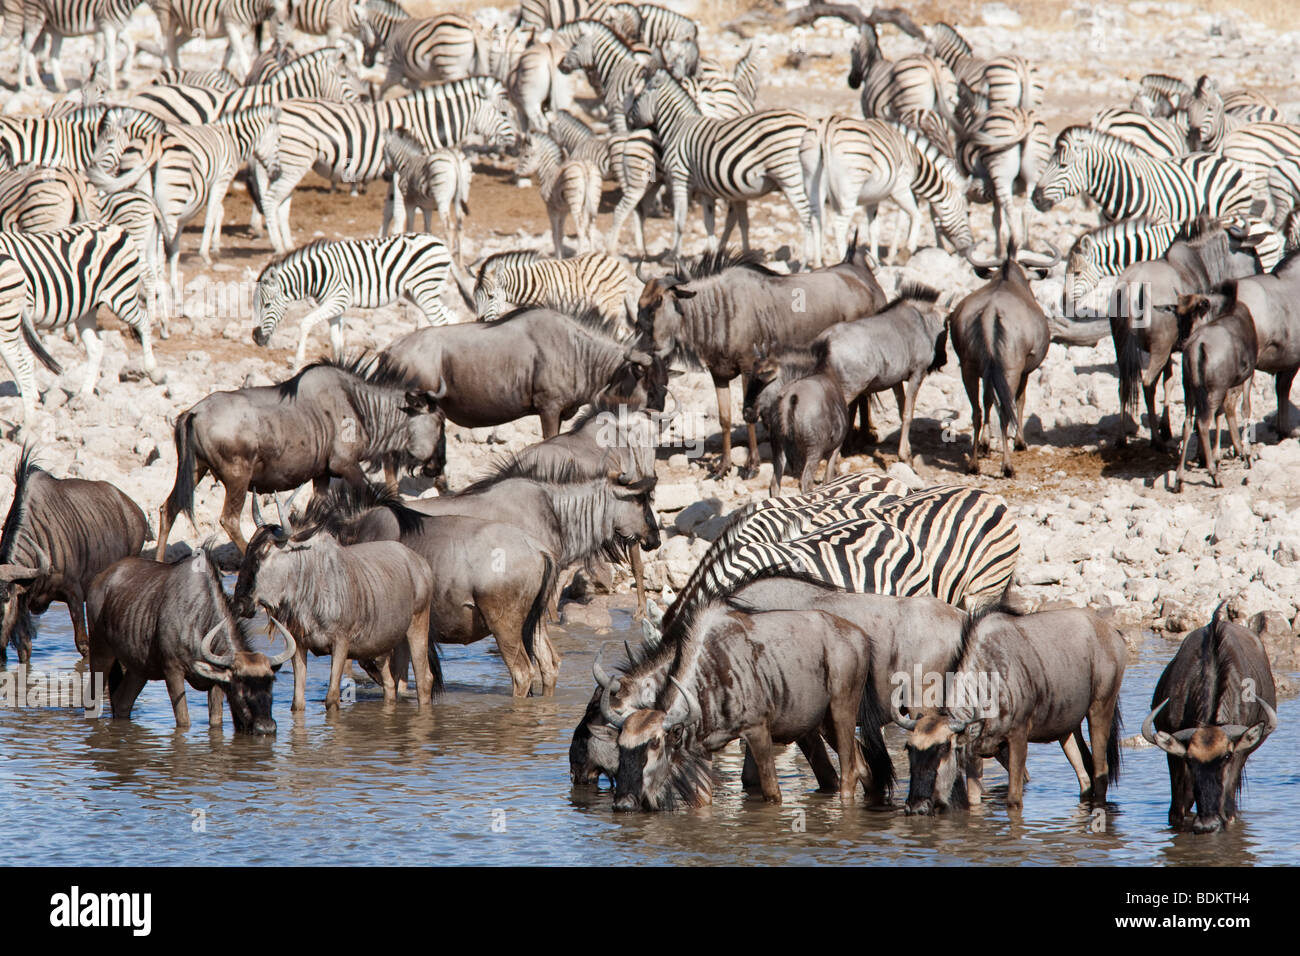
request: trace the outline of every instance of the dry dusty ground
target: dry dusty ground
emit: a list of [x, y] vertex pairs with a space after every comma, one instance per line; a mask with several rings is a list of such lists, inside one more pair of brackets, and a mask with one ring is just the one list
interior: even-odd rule
[[[1224, 489], [1210, 488], [1203, 471], [1194, 471], [1181, 498], [1164, 489], [1174, 456], [1154, 453], [1142, 441], [1123, 450], [1113, 447], [1118, 411], [1112, 346], [1106, 340], [1091, 348], [1055, 346], [1029, 386], [1026, 430], [1032, 448], [1014, 455], [1015, 479], [964, 474], [971, 415], [952, 360], [922, 388], [913, 435], [915, 477], [897, 464], [897, 418], [890, 398], [875, 419], [882, 441], [871, 455], [847, 459], [847, 469], [890, 468], [917, 484], [972, 483], [1005, 496], [1020, 520], [1024, 547], [1017, 584], [1028, 602], [1063, 600], [1113, 606], [1124, 624], [1155, 626], [1176, 635], [1205, 620], [1219, 599], [1233, 598], [1233, 611], [1267, 629], [1282, 670], [1297, 668], [1294, 629], [1300, 619], [1300, 448], [1293, 439], [1280, 442], [1268, 423], [1274, 412], [1271, 381], [1256, 378], [1254, 405], [1261, 459], [1249, 471], [1235, 459], [1224, 463]], [[247, 231], [248, 198], [237, 186], [227, 201], [221, 260], [209, 269], [194, 255], [199, 229], [186, 231], [185, 282], [240, 283], [244, 302], [219, 308], [208, 301], [172, 323], [172, 337], [156, 346], [168, 383], [157, 387], [121, 370], [138, 364], [138, 347], [111, 330], [98, 395], [84, 403], [67, 401], [81, 380], [81, 347], [57, 340], [51, 347], [68, 372], [58, 381], [39, 369], [45, 404], [31, 431], [53, 471], [115, 481], [153, 514], [166, 495], [175, 469], [170, 426], [176, 414], [211, 391], [287, 376], [301, 305], [263, 350], [253, 345], [247, 301], [252, 279], [271, 253], [268, 241]], [[978, 53], [1017, 52], [1037, 63], [1048, 91], [1044, 118], [1053, 132], [1107, 105], [1126, 105], [1141, 74], [1161, 70], [1191, 79], [1208, 69], [1224, 87], [1251, 85], [1271, 94], [1293, 116], [1297, 114], [1300, 16], [1285, 5], [1250, 3], [1251, 16], [1182, 3], [1091, 4], [1054, 2], [994, 4], [911, 4], [918, 18], [944, 16], [959, 25]], [[705, 9], [704, 53], [732, 63], [750, 42], [766, 42], [770, 67], [761, 98], [767, 106], [796, 106], [814, 114], [857, 111], [857, 95], [844, 84], [852, 29], [829, 20], [794, 32], [775, 22], [765, 8], [727, 2]], [[704, 462], [663, 449], [658, 502], [668, 536], [649, 573], [655, 589], [679, 587], [716, 527], [715, 515], [767, 490], [770, 465], [751, 481], [707, 479]], [[539, 193], [515, 184], [510, 157], [484, 157], [474, 170], [466, 259], [521, 245], [549, 251], [549, 234]], [[294, 239], [378, 234], [383, 185], [375, 182], [355, 197], [310, 176], [294, 196]], [[533, 420], [487, 430], [452, 429], [449, 469], [453, 488], [475, 478], [497, 455], [540, 437]], [[967, 265], [929, 248], [909, 262], [886, 265], [879, 276], [888, 293], [907, 277], [935, 284], [953, 301], [980, 284]], [[802, 243], [792, 211], [781, 199], [767, 199], [752, 206], [753, 241], [780, 265], [797, 256]], [[674, 396], [712, 455], [719, 441], [711, 388], [705, 376], [694, 372], [673, 380]], [[416, 324], [415, 310], [403, 306], [348, 317], [348, 346], [381, 347]], [[1072, 202], [1034, 219], [1033, 236], [1065, 249], [1082, 230], [1097, 224], [1096, 211]], [[193, 545], [215, 530], [221, 494], [207, 481], [198, 493], [198, 530], [179, 521], [172, 542]], [[1035, 288], [1048, 311], [1059, 312], [1061, 268]], [[918, 49], [917, 43], [886, 27], [881, 42], [889, 57]], [[14, 422], [21, 410], [11, 382], [0, 386], [0, 418]], [[671, 223], [658, 218], [647, 228], [652, 253], [667, 248]], [[0, 491], [7, 495], [17, 444], [0, 446]], [[55, 97], [8, 96], [3, 112], [40, 109]], [[976, 208], [972, 222], [986, 255], [991, 250], [989, 209]], [[218, 46], [196, 43], [185, 54], [192, 63], [216, 63]], [[692, 211], [686, 252], [704, 247], [698, 211]], [[68, 42], [70, 75], [77, 76], [79, 41]], [[606, 193], [599, 227], [607, 229], [615, 195]], [[312, 340], [310, 356], [326, 354], [324, 328]], [[1175, 386], [1174, 430], [1182, 424], [1181, 386]], [[463, 303], [449, 290], [447, 304], [468, 319]], [[592, 608], [588, 621], [607, 624], [605, 610]], [[491, 20], [495, 8], [474, 3], [481, 16]], [[895, 212], [888, 211], [884, 235], [891, 236]], [[923, 247], [934, 242], [927, 222]], [[620, 249], [631, 252], [630, 229]]]

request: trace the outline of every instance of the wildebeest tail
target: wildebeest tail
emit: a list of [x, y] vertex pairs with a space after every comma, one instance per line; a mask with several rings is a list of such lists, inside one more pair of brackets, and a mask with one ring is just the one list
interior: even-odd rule
[[1136, 337], [1127, 325], [1123, 325], [1116, 331], [1116, 349], [1117, 353], [1120, 397], [1122, 412], [1136, 414], [1138, 407], [1141, 377], [1140, 351]]
[[21, 319], [21, 331], [26, 344], [36, 358], [50, 371], [55, 374], [62, 374], [63, 370], [62, 366], [47, 352], [31, 324], [30, 318], [24, 313]]
[[537, 629], [550, 602], [551, 595], [557, 585], [557, 565], [551, 556], [543, 551], [542, 556], [544, 564], [543, 581], [524, 621], [522, 638], [525, 650], [531, 660], [534, 656], [534, 643]]
[[[1209, 400], [1208, 389], [1206, 385], [1207, 367], [1207, 356], [1205, 346], [1199, 342], [1193, 345], [1192, 354], [1188, 357], [1198, 373], [1197, 380], [1190, 385], [1191, 398], [1197, 418], [1202, 421], [1208, 421], [1209, 411]], [[1213, 426], [1212, 422], [1208, 423]]]
[[195, 457], [193, 433], [193, 413], [188, 411], [178, 416], [174, 429], [174, 440], [177, 457], [177, 470], [173, 488], [167, 500], [167, 507], [170, 514], [174, 515], [183, 511], [192, 522], [194, 521], [193, 504], [195, 485]]
[[1002, 324], [995, 305], [991, 304], [985, 308], [981, 321], [984, 332], [984, 343], [986, 351], [982, 362], [982, 376], [986, 396], [989, 390], [993, 392], [1001, 421], [1005, 427], [1013, 422], [1018, 436], [1021, 432], [1021, 424], [1017, 417], [1014, 397], [1004, 369], [1000, 361], [999, 348], [1002, 335]]
[[946, 325], [939, 330], [935, 340], [933, 359], [930, 365], [927, 369], [927, 372], [935, 372], [941, 370], [947, 363], [947, 357], [946, 342], [948, 335], [948, 331]]
[[858, 711], [858, 722], [861, 732], [859, 744], [862, 755], [872, 775], [873, 785], [884, 792], [886, 799], [892, 794], [894, 782], [894, 769], [883, 739], [881, 728], [888, 721], [882, 703], [875, 692], [874, 666], [870, 664]]

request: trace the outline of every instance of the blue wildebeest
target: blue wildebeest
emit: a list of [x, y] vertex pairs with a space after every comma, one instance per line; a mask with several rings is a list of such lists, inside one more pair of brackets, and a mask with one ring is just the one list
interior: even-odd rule
[[[1217, 832], [1235, 818], [1246, 760], [1277, 727], [1276, 691], [1268, 657], [1258, 635], [1225, 619], [1223, 604], [1218, 605], [1210, 623], [1188, 634], [1157, 682], [1152, 701], [1153, 708], [1142, 725], [1142, 736], [1166, 752], [1171, 782], [1170, 826], [1178, 829], [1188, 824], [1195, 833]], [[1195, 803], [1196, 817], [1187, 820]]]
[[573, 317], [548, 309], [522, 308], [493, 322], [461, 324], [415, 330], [390, 345], [384, 354], [416, 385], [442, 394], [440, 406], [450, 420], [467, 428], [496, 426], [535, 414], [540, 417], [543, 439], [558, 435], [560, 424], [590, 402], [600, 403], [607, 394], [628, 405], [663, 411], [668, 375], [664, 361], [621, 344], [601, 328], [599, 320], [588, 316]]
[[[322, 526], [346, 545], [367, 541], [399, 541], [424, 558], [432, 569], [434, 585], [430, 614], [431, 638], [439, 643], [468, 644], [493, 636], [511, 676], [514, 696], [527, 696], [531, 691], [536, 663], [544, 694], [553, 694], [559, 665], [545, 634], [543, 619], [556, 584], [557, 562], [544, 546], [516, 525], [456, 515], [433, 516], [413, 510], [397, 495], [372, 485], [362, 490], [338, 486], [308, 508], [308, 520], [321, 516]], [[393, 665], [399, 679], [405, 672], [400, 650]]]
[[287, 648], [273, 657], [254, 651], [221, 583], [220, 573], [206, 547], [170, 565], [137, 557], [123, 558], [95, 578], [88, 597], [90, 633], [89, 669], [93, 674], [108, 674], [113, 717], [129, 718], [135, 700], [149, 680], [165, 680], [178, 731], [190, 727], [185, 684], [209, 693], [209, 726], [221, 726], [223, 697], [227, 695], [236, 732], [268, 735], [277, 731], [271, 715], [272, 691], [276, 669], [294, 654], [295, 642], [275, 619]]
[[[702, 257], [691, 269], [646, 281], [638, 304], [637, 327], [643, 347], [662, 357], [676, 355], [704, 367], [713, 379], [724, 447], [714, 472], [720, 476], [731, 470], [731, 409], [730, 382], [738, 376], [742, 378], [742, 393], [747, 390], [757, 355], [807, 344], [829, 326], [875, 313], [887, 300], [866, 262], [866, 250], [853, 245], [840, 265], [785, 276], [771, 271], [752, 255], [735, 255], [724, 250]], [[752, 423], [748, 426], [749, 456], [741, 476], [750, 477], [758, 470], [757, 431]]]
[[828, 373], [838, 382], [844, 403], [857, 412], [860, 427], [859, 436], [866, 441], [870, 433], [868, 400], [873, 393], [893, 389], [901, 421], [899, 452], [900, 460], [911, 463], [910, 430], [917, 394], [925, 376], [946, 364], [946, 323], [937, 306], [939, 291], [919, 284], [904, 282], [899, 297], [875, 315], [830, 327], [819, 335], [810, 346], [820, 372]]
[[[618, 760], [614, 806], [617, 810], [654, 810], [710, 804], [712, 796], [709, 772], [712, 755], [734, 739], [744, 737], [757, 765], [763, 796], [768, 802], [782, 802], [774, 764], [774, 745], [798, 742], [813, 763], [823, 787], [832, 780], [820, 737], [826, 736], [837, 750], [841, 769], [838, 789], [842, 799], [851, 800], [860, 781], [870, 800], [879, 801], [893, 785], [892, 767], [879, 730], [882, 719], [874, 694], [863, 693], [872, 679], [870, 638], [849, 621], [817, 611], [747, 614], [716, 605], [706, 609], [686, 627], [687, 634], [663, 688], [649, 705], [615, 707], [613, 700], [623, 682], [604, 673], [597, 662], [592, 669], [602, 689], [601, 710], [608, 724], [617, 730]], [[855, 739], [854, 726], [863, 726], [863, 743]]]
[[240, 569], [233, 601], [240, 616], [251, 617], [259, 606], [283, 619], [295, 641], [293, 711], [305, 710], [306, 652], [331, 655], [331, 676], [324, 704], [328, 710], [338, 707], [342, 674], [349, 658], [382, 661], [385, 702], [396, 700], [396, 683], [390, 661], [398, 644], [405, 642], [415, 666], [418, 706], [430, 704], [435, 682], [429, 659], [430, 602], [433, 588], [432, 572], [424, 558], [398, 543], [385, 540], [344, 546], [330, 533], [312, 529], [292, 535], [282, 526], [266, 524], [253, 535]]
[[743, 417], [748, 425], [762, 420], [768, 435], [774, 467], [768, 495], [779, 496], [787, 460], [800, 475], [801, 493], [811, 492], [817, 467], [823, 459], [827, 462], [823, 483], [833, 479], [849, 424], [849, 411], [841, 396], [839, 383], [827, 373], [813, 371], [814, 359], [810, 353], [795, 351], [779, 358], [766, 358], [754, 365], [745, 395]]
[[[1119, 631], [1087, 609], [1065, 609], [1018, 615], [996, 607], [972, 614], [963, 629], [961, 657], [954, 674], [953, 693], [943, 709], [919, 708], [920, 716], [902, 716], [899, 694], [892, 702], [893, 719], [909, 732], [907, 747], [911, 781], [906, 806], [908, 813], [927, 813], [979, 804], [982, 793], [982, 758], [996, 756], [1005, 748], [1009, 779], [1007, 806], [1014, 809], [1022, 806], [1028, 743], [1059, 743], [1079, 778], [1081, 799], [1104, 805], [1109, 784], [1119, 780], [1119, 694], [1128, 652]], [[1091, 754], [1081, 728], [1085, 717], [1088, 722]]]
[[988, 445], [982, 437], [991, 415], [990, 410], [996, 400], [1002, 444], [1002, 476], [1014, 477], [1007, 431], [1014, 426], [1016, 445], [1022, 450], [1028, 448], [1023, 429], [1023, 409], [1029, 374], [1040, 366], [1046, 356], [1051, 337], [1049, 322], [1032, 292], [1024, 269], [1010, 253], [992, 280], [963, 299], [949, 317], [949, 333], [961, 366], [963, 383], [972, 408], [973, 444], [969, 467], [970, 474], [979, 474], [979, 458]]
[[76, 647], [84, 656], [88, 646], [85, 599], [95, 576], [121, 558], [138, 554], [149, 534], [148, 522], [140, 508], [111, 483], [73, 478], [57, 479], [34, 462], [32, 449], [25, 446], [15, 470], [15, 494], [0, 537], [0, 663], [6, 659], [5, 648], [14, 642], [20, 663], [30, 659], [34, 615], [42, 614], [54, 600], [66, 603], [70, 614]]
[[209, 470], [226, 489], [220, 524], [242, 553], [246, 547], [239, 521], [246, 495], [291, 490], [311, 480], [319, 493], [335, 475], [358, 487], [365, 483], [362, 464], [382, 461], [391, 475], [400, 460], [418, 463], [430, 477], [440, 474], [445, 463], [444, 417], [438, 402], [438, 392], [406, 387], [405, 380], [382, 356], [361, 356], [346, 363], [318, 362], [280, 384], [212, 393], [175, 419], [177, 469], [174, 487], [161, 509], [157, 556], [161, 561], [175, 516], [183, 510], [193, 523], [193, 489]]
[[1274, 375], [1277, 404], [1276, 426], [1280, 435], [1285, 437], [1293, 434], [1290, 397], [1291, 388], [1300, 366], [1300, 257], [1293, 252], [1270, 273], [1239, 278], [1235, 285], [1236, 301], [1246, 306], [1253, 321], [1257, 338], [1258, 353], [1255, 364], [1256, 371]]
[[1213, 485], [1218, 488], [1219, 417], [1226, 416], [1230, 441], [1240, 457], [1250, 466], [1249, 453], [1237, 419], [1238, 407], [1244, 400], [1245, 414], [1249, 416], [1249, 393], [1258, 354], [1258, 342], [1254, 323], [1247, 307], [1239, 301], [1228, 301], [1225, 312], [1212, 319], [1213, 303], [1206, 296], [1182, 296], [1176, 308], [1180, 332], [1185, 341], [1182, 362], [1185, 414], [1178, 466], [1172, 490], [1180, 493], [1194, 422], [1197, 429], [1203, 457]]

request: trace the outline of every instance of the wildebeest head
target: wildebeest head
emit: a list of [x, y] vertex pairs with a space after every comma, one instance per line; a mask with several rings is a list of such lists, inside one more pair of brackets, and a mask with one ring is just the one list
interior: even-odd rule
[[1196, 328], [1212, 320], [1215, 313], [1213, 300], [1207, 296], [1199, 294], [1180, 294], [1174, 309], [1178, 333], [1177, 345], [1181, 347]]
[[[702, 755], [690, 732], [691, 726], [699, 721], [701, 712], [698, 700], [674, 678], [669, 677], [676, 694], [667, 710], [652, 708], [637, 709], [624, 720], [611, 710], [605, 713], [607, 722], [618, 729], [618, 767], [615, 777], [614, 809], [622, 811], [667, 809], [673, 806], [679, 794], [674, 780], [683, 761], [697, 762]], [[607, 711], [606, 698], [602, 697], [602, 711]]]
[[636, 322], [636, 330], [642, 346], [661, 356], [666, 356], [674, 349], [683, 319], [681, 302], [694, 296], [694, 292], [686, 287], [679, 277], [671, 276], [653, 277], [645, 282], [639, 298]]
[[271, 578], [278, 557], [291, 546], [291, 537], [288, 529], [281, 525], [265, 524], [256, 531], [247, 546], [236, 581], [232, 602], [236, 614], [242, 618], [252, 617], [256, 612], [257, 603], [264, 600], [269, 604], [274, 604], [274, 598], [264, 598], [261, 589], [263, 572], [271, 567]]
[[596, 783], [603, 772], [613, 780], [618, 763], [618, 725], [638, 708], [653, 706], [664, 679], [664, 671], [667, 665], [643, 667], [637, 666], [645, 656], [634, 654], [631, 645], [626, 645], [628, 671], [615, 677], [607, 672], [602, 665], [605, 647], [598, 653], [592, 667], [596, 687], [582, 720], [575, 730], [569, 753], [571, 778], [575, 783]]
[[924, 711], [917, 717], [904, 717], [895, 702], [892, 719], [909, 733], [905, 747], [909, 762], [910, 780], [905, 812], [909, 814], [931, 814], [953, 808], [965, 809], [969, 806], [963, 771], [966, 761], [966, 750], [970, 737], [978, 734], [979, 722], [934, 711]]
[[402, 409], [407, 419], [406, 453], [413, 461], [422, 463], [421, 471], [424, 476], [434, 478], [442, 475], [446, 464], [445, 413], [440, 405], [440, 399], [445, 395], [447, 387], [445, 381], [439, 391], [407, 391]]
[[1168, 698], [1149, 713], [1142, 726], [1143, 737], [1164, 750], [1172, 760], [1182, 760], [1190, 778], [1197, 812], [1191, 826], [1194, 833], [1208, 833], [1220, 830], [1235, 817], [1234, 796], [1239, 788], [1245, 759], [1277, 727], [1278, 719], [1275, 710], [1260, 698], [1257, 702], [1266, 714], [1265, 719], [1250, 726], [1234, 724], [1219, 726], [1202, 726], [1180, 730], [1171, 734], [1155, 728], [1156, 715], [1170, 703]]
[[607, 409], [622, 405], [635, 409], [647, 409], [658, 412], [664, 412], [667, 402], [669, 373], [667, 363], [660, 355], [633, 349], [627, 352], [625, 359], [615, 370], [608, 382], [597, 395], [593, 403], [600, 408]]
[[744, 421], [749, 424], [756, 424], [759, 419], [760, 398], [765, 390], [781, 376], [782, 366], [778, 358], [756, 356], [756, 362], [750, 374], [750, 380], [743, 399], [742, 414]]
[[24, 648], [30, 648], [32, 625], [27, 603], [27, 591], [36, 580], [48, 573], [48, 567], [36, 568], [13, 564], [0, 564], [0, 662], [6, 661], [6, 648], [11, 641], [22, 652]]
[[625, 475], [616, 475], [612, 486], [614, 503], [612, 511], [614, 533], [621, 543], [631, 547], [638, 543], [644, 552], [656, 551], [661, 542], [657, 520], [652, 507], [653, 493], [656, 482], [655, 476], [638, 479]]

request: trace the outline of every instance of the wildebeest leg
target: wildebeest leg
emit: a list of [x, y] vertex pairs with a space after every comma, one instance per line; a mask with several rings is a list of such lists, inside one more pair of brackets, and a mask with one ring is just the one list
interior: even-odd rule
[[220, 523], [236, 546], [242, 556], [247, 546], [240, 527], [240, 518], [249, 487], [250, 477], [245, 475], [235, 473], [228, 476], [230, 481], [225, 486], [225, 496]]
[[1172, 438], [1172, 431], [1170, 415], [1171, 400], [1172, 396], [1173, 370], [1172, 362], [1166, 362], [1162, 373], [1163, 377], [1163, 405], [1160, 423], [1160, 432], [1163, 439], [1159, 447], [1163, 449]]
[[800, 494], [807, 494], [813, 490], [816, 471], [820, 458], [817, 450], [810, 449], [805, 453], [803, 465], [800, 476]]
[[1249, 470], [1251, 463], [1248, 442], [1240, 427], [1238, 419], [1236, 396], [1230, 396], [1225, 408], [1225, 412], [1228, 428], [1228, 436], [1234, 450], [1243, 461]]
[[777, 804], [781, 804], [781, 795], [774, 762], [774, 748], [770, 733], [766, 725], [758, 725], [745, 731], [744, 736], [758, 769], [760, 784], [765, 801]]
[[914, 410], [915, 397], [917, 390], [916, 384], [904, 383], [895, 387], [894, 391], [899, 410], [901, 422], [899, 453], [899, 459], [910, 466], [912, 459], [910, 444], [910, 425]]
[[811, 732], [797, 740], [798, 747], [811, 766], [818, 783], [818, 791], [824, 793], [833, 793], [839, 790], [840, 777], [829, 758], [822, 735], [818, 732]]
[[830, 450], [822, 483], [823, 486], [828, 484], [832, 481], [836, 474], [840, 458], [840, 451], [838, 446], [834, 446]]
[[164, 680], [174, 712], [177, 730], [187, 730], [190, 726], [187, 701], [185, 691], [184, 673], [177, 669], [167, 669], [164, 674]]
[[[1198, 415], [1196, 425], [1208, 472], [1213, 486], [1217, 488], [1220, 484], [1217, 475], [1217, 421], [1221, 404], [1221, 397], [1212, 391], [1209, 396], [1209, 411], [1204, 420]], [[1210, 434], [1213, 428], [1214, 435]], [[1210, 445], [1213, 440], [1214, 446]]]
[[1290, 418], [1291, 403], [1289, 397], [1293, 382], [1300, 367], [1281, 370], [1275, 375], [1275, 390], [1277, 401], [1276, 427], [1281, 437], [1291, 437]]
[[220, 728], [223, 723], [224, 691], [220, 685], [214, 685], [208, 692], [209, 727]]
[[967, 757], [965, 770], [966, 774], [966, 786], [968, 805], [973, 808], [980, 805], [983, 793], [983, 759], [976, 754], [972, 754]]
[[71, 595], [67, 605], [70, 614], [73, 630], [75, 648], [84, 657], [88, 657], [89, 639], [87, 634], [85, 618], [85, 605], [84, 598], [79, 594]]
[[541, 680], [543, 696], [553, 696], [557, 685], [560, 657], [551, 641], [544, 625], [539, 624], [534, 640], [535, 655]]
[[[417, 691], [417, 705], [422, 708], [431, 704], [433, 682], [433, 678], [428, 656], [429, 650], [429, 609], [426, 607], [419, 610], [413, 618], [407, 633], [407, 644], [415, 672]], [[396, 676], [391, 665], [395, 655], [390, 656], [389, 679], [394, 680]], [[387, 701], [388, 689], [385, 687], [385, 697]]]
[[[1012, 439], [1009, 434], [1010, 423], [1006, 421], [1001, 413], [999, 413], [999, 430], [1001, 439], [1002, 459], [1002, 475], [1007, 478], [1014, 477], [1014, 469], [1011, 462]], [[984, 411], [986, 419], [990, 418], [990, 412], [987, 406]], [[986, 396], [986, 401], [991, 401], [991, 396]]]
[[301, 640], [295, 640], [295, 652], [293, 660], [294, 684], [294, 692], [291, 712], [301, 712], [305, 710], [305, 690], [307, 666], [307, 651], [305, 643]]
[[347, 643], [342, 640], [336, 640], [332, 648], [331, 659], [331, 670], [329, 684], [325, 700], [325, 706], [327, 710], [337, 709], [339, 705], [341, 696], [341, 681], [348, 658]]
[[133, 705], [139, 694], [147, 683], [147, 679], [137, 672], [128, 671], [124, 673], [117, 687], [112, 690], [110, 698], [113, 718], [129, 718]]
[[979, 475], [979, 444], [983, 421], [981, 416], [980, 395], [980, 377], [976, 369], [963, 367], [962, 372], [963, 382], [972, 410], [972, 450], [968, 468], [969, 473]]
[[1023, 806], [1024, 775], [1027, 755], [1027, 732], [1020, 728], [1008, 736], [1009, 756], [1009, 765], [1008, 769], [1009, 783], [1007, 801], [1008, 808], [1019, 808]]
[[1185, 412], [1178, 464], [1176, 471], [1173, 489], [1175, 493], [1181, 493], [1194, 420], [1194, 411], [1189, 407]]
[[[159, 561], [165, 561], [167, 543], [175, 518], [178, 512], [171, 507], [170, 495], [160, 509], [160, 519], [155, 557]], [[196, 462], [194, 484], [197, 488], [198, 482], [207, 474], [207, 466], [202, 462]]]
[[543, 439], [544, 440], [555, 437], [559, 433], [560, 425], [560, 415], [558, 411], [552, 410], [543, 410], [539, 415]]
[[856, 717], [861, 693], [846, 693], [841, 690], [833, 695], [825, 720], [830, 725], [827, 729], [832, 732], [841, 772], [840, 779], [840, 801], [851, 802], [860, 781], [870, 803], [877, 804], [883, 800], [883, 788], [881, 782], [871, 779], [870, 774], [863, 774], [863, 761], [855, 735]]
[[769, 491], [769, 497], [779, 497], [781, 493], [781, 483], [784, 475], [785, 465], [785, 446], [781, 435], [769, 436], [772, 457], [773, 471]]
[[1191, 775], [1184, 760], [1167, 754], [1167, 759], [1171, 783], [1171, 803], [1168, 819], [1170, 827], [1177, 829], [1181, 827], [1186, 816], [1193, 806], [1194, 794]]
[[1092, 786], [1092, 778], [1086, 765], [1080, 749], [1077, 737], [1081, 730], [1077, 729], [1059, 739], [1059, 743], [1067, 759], [1074, 770], [1079, 783], [1081, 800], [1086, 798]]
[[731, 396], [729, 380], [720, 380], [718, 376], [713, 376], [722, 440], [721, 456], [716, 467], [712, 470], [711, 477], [718, 478], [727, 474], [731, 467]]

